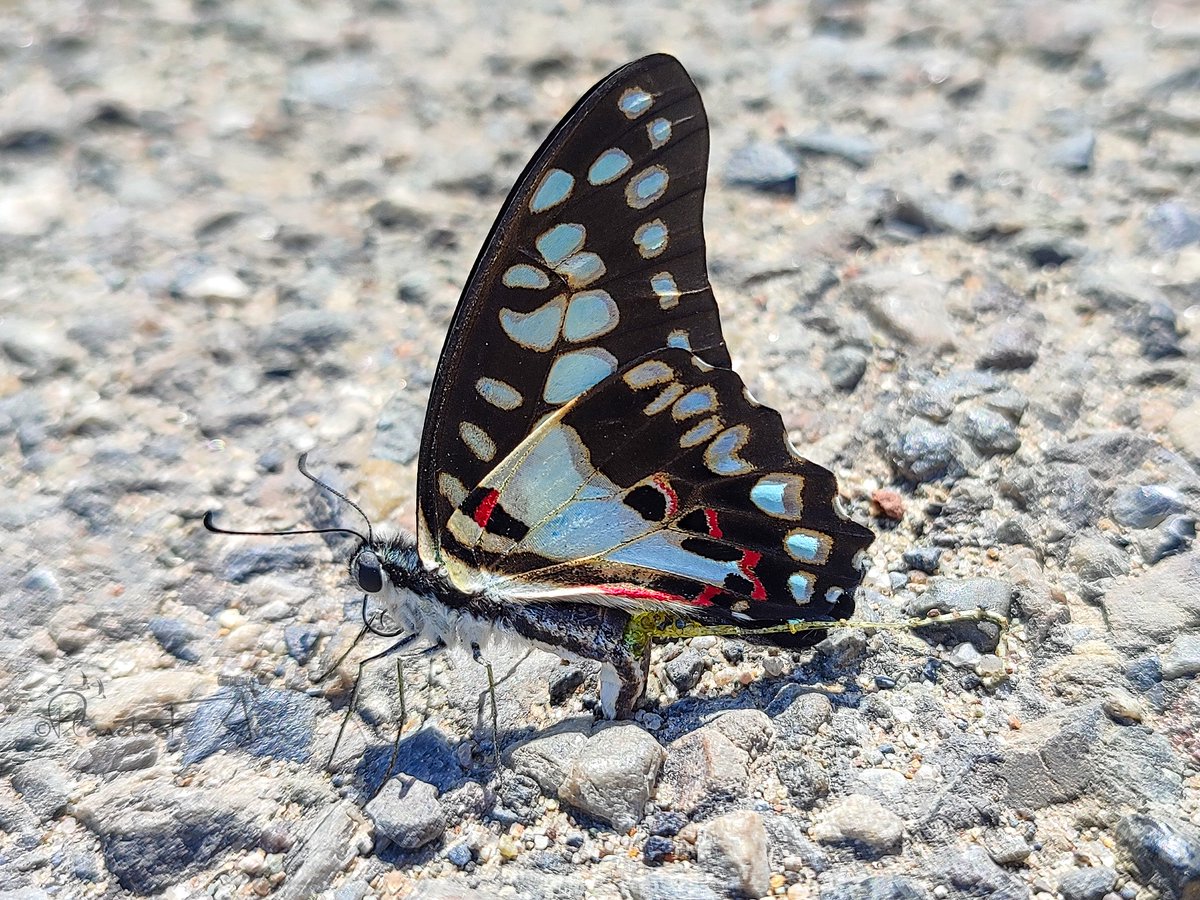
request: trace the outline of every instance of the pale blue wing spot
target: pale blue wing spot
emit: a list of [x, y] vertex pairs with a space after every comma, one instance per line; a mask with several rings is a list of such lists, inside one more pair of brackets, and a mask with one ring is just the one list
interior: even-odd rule
[[568, 352], [555, 359], [548, 374], [543, 393], [544, 401], [556, 405], [568, 402], [586, 391], [614, 373], [617, 368], [617, 359], [602, 348], [589, 348], [581, 350]]
[[635, 119], [649, 109], [653, 103], [653, 96], [641, 88], [630, 88], [623, 93], [618, 103], [620, 109], [628, 119]]
[[718, 406], [716, 392], [709, 386], [701, 386], [691, 390], [677, 401], [672, 408], [672, 417], [678, 421], [707, 412], [714, 412]]
[[682, 449], [688, 449], [698, 445], [709, 439], [720, 429], [722, 424], [719, 418], [714, 416], [706, 419], [691, 428], [680, 437], [679, 444]]
[[832, 538], [823, 533], [806, 529], [796, 529], [788, 533], [784, 541], [785, 548], [790, 555], [798, 561], [813, 564], [823, 565], [828, 561], [832, 548]]
[[675, 329], [668, 334], [667, 343], [668, 347], [691, 350], [690, 339], [687, 331], [682, 329]]
[[635, 231], [634, 240], [642, 257], [647, 258], [657, 257], [666, 249], [668, 241], [668, 228], [660, 218], [642, 225]]
[[762, 511], [771, 515], [780, 516], [785, 515], [784, 500], [784, 491], [786, 486], [782, 483], [767, 479], [762, 479], [752, 488], [750, 493], [751, 501]]
[[684, 537], [679, 533], [655, 531], [607, 554], [606, 558], [613, 562], [627, 564], [654, 571], [672, 574], [721, 587], [727, 576], [740, 573], [735, 562], [714, 560], [683, 549], [680, 544]]
[[563, 337], [569, 342], [581, 342], [606, 334], [617, 326], [619, 319], [618, 307], [609, 294], [601, 290], [580, 292], [572, 296], [568, 304], [562, 330]]
[[592, 468], [588, 451], [575, 430], [557, 423], [542, 431], [535, 431], [536, 438], [503, 461], [485, 483], [501, 490], [501, 502], [505, 510], [532, 528], [521, 542], [522, 548], [554, 560], [582, 559], [602, 553], [621, 543], [630, 541], [654, 527], [621, 500], [621, 488]]
[[530, 446], [522, 445], [520, 453], [513, 452], [501, 462], [485, 482], [485, 486], [501, 489], [504, 509], [525, 523], [537, 523], [579, 494], [591, 475], [589, 486], [617, 493], [617, 486], [593, 471], [587, 450], [575, 430], [556, 423], [544, 429], [535, 429]]
[[502, 278], [502, 283], [506, 286], [512, 288], [545, 289], [550, 283], [548, 275], [537, 267], [526, 264], [517, 264], [507, 269]]
[[716, 474], [726, 476], [746, 474], [754, 469], [750, 464], [738, 458], [736, 454], [745, 444], [749, 437], [749, 428], [745, 425], [737, 425], [725, 430], [712, 441], [706, 449], [704, 458], [706, 466]]
[[570, 256], [555, 266], [555, 271], [564, 277], [572, 288], [582, 288], [596, 281], [604, 275], [606, 271], [603, 261], [597, 254], [590, 252], [582, 252]]
[[551, 208], [567, 199], [571, 194], [574, 184], [574, 177], [562, 169], [551, 169], [543, 177], [530, 202], [530, 212], [539, 213]]
[[633, 161], [625, 152], [617, 148], [610, 148], [600, 155], [591, 166], [588, 173], [588, 179], [590, 183], [597, 186], [609, 183], [617, 179], [630, 169]]
[[681, 294], [673, 277], [669, 272], [659, 272], [650, 279], [651, 287], [659, 298], [660, 307], [664, 310], [669, 310], [678, 305]]
[[675, 402], [683, 392], [683, 386], [676, 382], [670, 384], [660, 392], [659, 396], [649, 403], [643, 410], [644, 414], [648, 416], [652, 416], [657, 414], [668, 408], [671, 404]]
[[477, 380], [475, 387], [477, 392], [486, 401], [497, 408], [507, 411], [515, 409], [522, 405], [523, 398], [519, 391], [505, 382], [492, 378], [484, 377]]
[[451, 506], [456, 508], [461, 505], [466, 498], [468, 493], [467, 489], [459, 479], [445, 471], [438, 475], [438, 484], [440, 493], [449, 502]]
[[536, 247], [549, 266], [555, 266], [582, 247], [586, 236], [586, 230], [581, 224], [565, 223], [554, 226], [536, 239]]
[[668, 365], [659, 360], [649, 360], [635, 366], [624, 373], [623, 378], [632, 389], [640, 389], [672, 380], [675, 376], [674, 370]]
[[804, 476], [784, 473], [780, 473], [761, 478], [750, 491], [751, 500], [762, 512], [781, 518], [800, 519], [803, 509], [802, 497], [804, 482]]
[[672, 126], [669, 120], [662, 118], [657, 118], [647, 124], [647, 132], [652, 148], [657, 149], [663, 146], [669, 141], [672, 131]]
[[484, 430], [475, 424], [463, 421], [459, 425], [460, 437], [476, 457], [482, 461], [489, 462], [494, 458], [497, 450], [496, 444]]
[[811, 599], [813, 586], [813, 580], [812, 576], [805, 573], [795, 573], [788, 578], [788, 586], [791, 593], [796, 602], [802, 604], [808, 603]]
[[560, 295], [532, 312], [521, 313], [505, 308], [501, 310], [499, 317], [502, 328], [513, 341], [526, 348], [542, 352], [549, 350], [557, 341], [565, 306], [565, 295]]
[[630, 180], [626, 188], [626, 203], [633, 209], [644, 209], [651, 205], [662, 197], [666, 191], [669, 181], [668, 174], [666, 170], [659, 166], [653, 166], [644, 170]]

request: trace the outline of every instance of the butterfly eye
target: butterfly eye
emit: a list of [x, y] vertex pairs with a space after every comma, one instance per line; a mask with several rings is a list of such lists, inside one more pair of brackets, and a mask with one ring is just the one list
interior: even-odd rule
[[369, 550], [364, 550], [358, 554], [356, 561], [356, 578], [361, 589], [368, 593], [379, 593], [383, 586], [383, 578], [380, 563], [375, 553]]

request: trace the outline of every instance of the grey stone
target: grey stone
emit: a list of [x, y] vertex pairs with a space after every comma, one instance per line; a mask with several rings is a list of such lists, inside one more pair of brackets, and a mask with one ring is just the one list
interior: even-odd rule
[[909, 570], [919, 571], [928, 574], [936, 574], [944, 549], [935, 547], [918, 547], [903, 551], [903, 559]]
[[1190, 515], [1176, 514], [1170, 516], [1156, 529], [1136, 532], [1134, 537], [1143, 558], [1147, 564], [1153, 565], [1168, 557], [1186, 552], [1192, 545], [1196, 536], [1196, 519]]
[[225, 685], [196, 705], [184, 732], [184, 764], [195, 763], [222, 750], [250, 752], [258, 756], [302, 762], [309, 760], [320, 704], [317, 699], [296, 691], [258, 688], [254, 683], [236, 682]]
[[1156, 302], [1141, 307], [1131, 323], [1131, 330], [1139, 340], [1143, 357], [1152, 361], [1157, 361], [1185, 356], [1176, 315], [1171, 306], [1165, 302]]
[[976, 467], [979, 461], [975, 452], [949, 428], [913, 418], [890, 445], [888, 451], [893, 465], [902, 476], [918, 483], [957, 479], [965, 476]]
[[309, 623], [293, 623], [284, 626], [284, 644], [289, 656], [302, 666], [306, 665], [311, 658], [321, 637], [322, 632], [319, 626]]
[[1160, 656], [1161, 666], [1161, 677], [1168, 681], [1200, 674], [1200, 634], [1180, 634], [1173, 639]]
[[469, 845], [465, 840], [454, 844], [447, 849], [445, 854], [447, 859], [454, 865], [460, 869], [466, 867], [473, 859], [473, 855]]
[[794, 196], [798, 190], [799, 171], [796, 162], [790, 154], [776, 143], [756, 141], [744, 145], [736, 150], [726, 162], [723, 173], [724, 181], [731, 186], [745, 188], [765, 193]]
[[858, 168], [867, 168], [871, 166], [878, 152], [876, 145], [868, 139], [855, 136], [837, 134], [827, 131], [818, 131], [804, 134], [793, 138], [790, 143], [793, 148], [802, 155], [829, 156], [845, 160]]
[[557, 796], [572, 764], [588, 740], [588, 735], [577, 731], [566, 731], [536, 738], [511, 750], [509, 754], [509, 764], [514, 771], [536, 781], [543, 792], [550, 796]]
[[425, 398], [414, 396], [414, 392], [405, 390], [396, 394], [387, 403], [379, 418], [372, 452], [373, 456], [406, 465], [416, 460], [419, 453], [426, 408]]
[[842, 391], [851, 392], [858, 385], [866, 371], [870, 356], [860, 348], [852, 346], [844, 346], [831, 351], [825, 358], [823, 368], [827, 378], [834, 387]]
[[1045, 716], [1026, 723], [1022, 730], [1022, 743], [1008, 751], [998, 770], [1008, 787], [1008, 803], [1038, 809], [1086, 796], [1111, 806], [1138, 806], [1149, 802], [1176, 803], [1182, 790], [1182, 764], [1165, 737], [1140, 726], [1116, 726], [1104, 712], [1099, 702]]
[[319, 309], [297, 309], [285, 313], [263, 331], [259, 338], [259, 356], [264, 369], [275, 374], [288, 374], [302, 367], [314, 356], [334, 350], [354, 335], [354, 327], [345, 314]]
[[342, 800], [332, 805], [317, 819], [286, 859], [287, 878], [274, 895], [282, 900], [303, 900], [317, 895], [328, 888], [347, 866], [347, 861], [354, 858], [366, 836], [369, 824], [360, 809], [350, 801]]
[[56, 329], [32, 322], [6, 317], [0, 337], [0, 350], [14, 363], [24, 368], [26, 376], [32, 381], [40, 381], [59, 374], [73, 371], [82, 359], [82, 352]]
[[884, 193], [878, 219], [886, 235], [894, 240], [909, 241], [940, 234], [965, 232], [972, 226], [972, 213], [967, 207], [953, 200], [947, 200], [931, 193], [920, 193], [908, 192], [900, 195], [891, 191]]
[[1085, 256], [1088, 250], [1087, 245], [1078, 239], [1062, 232], [1046, 229], [1031, 229], [1021, 234], [1013, 243], [1013, 248], [1026, 262], [1030, 267], [1037, 269], [1047, 268], [1054, 269]]
[[829, 884], [821, 883], [820, 900], [929, 900], [932, 896], [924, 886], [908, 876], [885, 874], [860, 879]]
[[846, 284], [836, 298], [839, 305], [864, 311], [873, 325], [902, 345], [910, 345], [916, 349], [936, 352], [953, 349], [957, 343], [957, 331], [950, 325], [951, 319], [946, 304], [945, 286], [928, 277], [918, 278], [887, 270], [867, 273]]
[[390, 779], [364, 809], [374, 823], [377, 832], [401, 849], [412, 850], [425, 846], [443, 835], [447, 825], [445, 813], [438, 799], [438, 792], [434, 786], [413, 778], [401, 776]]
[[559, 792], [560, 799], [622, 831], [634, 826], [641, 818], [655, 785], [666, 754], [653, 737], [632, 723], [620, 722], [603, 727], [591, 736], [579, 752], [565, 776]]
[[156, 763], [158, 756], [158, 741], [153, 735], [134, 735], [126, 737], [108, 737], [98, 740], [78, 753], [72, 763], [73, 767], [81, 771], [93, 774], [107, 774], [148, 768]]
[[775, 730], [769, 715], [757, 709], [736, 709], [722, 713], [703, 727], [713, 729], [723, 735], [735, 746], [749, 754], [752, 759], [756, 758], [769, 748], [775, 737]]
[[695, 730], [673, 741], [667, 748], [656, 798], [660, 805], [689, 814], [699, 814], [743, 798], [748, 794], [750, 755], [712, 724]]
[[1115, 886], [1118, 874], [1115, 870], [1105, 867], [1079, 868], [1066, 873], [1059, 877], [1059, 891], [1063, 896], [1063, 900], [1102, 900]]
[[1094, 582], [1124, 574], [1129, 571], [1129, 561], [1128, 554], [1104, 538], [1097, 536], [1083, 536], [1076, 540], [1071, 547], [1068, 563], [1084, 582]]
[[819, 813], [811, 830], [812, 836], [821, 843], [847, 845], [869, 858], [877, 856], [899, 853], [903, 840], [904, 820], [871, 798], [860, 794], [850, 794]]
[[1000, 865], [1009, 866], [1023, 864], [1035, 849], [1020, 835], [1008, 829], [992, 828], [984, 834], [982, 842], [992, 860]]
[[244, 583], [254, 576], [272, 573], [278, 571], [287, 571], [310, 568], [324, 553], [318, 544], [281, 544], [242, 547], [227, 554], [220, 565], [220, 575], [224, 580], [237, 584]]
[[561, 705], [588, 679], [588, 673], [579, 665], [564, 665], [554, 671], [548, 684], [548, 693], [551, 704], [556, 706]]
[[957, 414], [951, 418], [952, 427], [982, 455], [988, 457], [1015, 453], [1022, 445], [1012, 421], [1004, 415], [985, 406], [976, 406], [966, 410], [961, 416]]
[[677, 656], [668, 661], [663, 668], [667, 678], [681, 694], [691, 690], [699, 681], [707, 666], [705, 658], [695, 649], [687, 647]]
[[1112, 429], [1096, 432], [1085, 437], [1050, 448], [1047, 452], [1047, 459], [1057, 462], [1082, 464], [1096, 477], [1103, 480], [1126, 479], [1129, 472], [1136, 471], [1147, 458], [1159, 451], [1159, 445], [1153, 438], [1135, 431], [1120, 429]]
[[1108, 591], [1102, 601], [1107, 623], [1116, 645], [1127, 652], [1136, 653], [1151, 649], [1172, 639], [1178, 634], [1200, 630], [1200, 553], [1193, 551], [1163, 560], [1139, 577], [1131, 578]]
[[1125, 817], [1117, 824], [1116, 835], [1118, 843], [1131, 858], [1143, 876], [1149, 879], [1152, 886], [1156, 887], [1172, 900], [1192, 900], [1200, 889], [1200, 836], [1195, 831], [1172, 819], [1141, 814], [1134, 814]]
[[286, 102], [297, 104], [308, 104], [334, 110], [349, 110], [361, 101], [364, 95], [379, 87], [383, 81], [381, 74], [375, 64], [366, 58], [355, 55], [341, 55], [329, 57], [320, 57], [294, 67], [289, 74], [284, 95]]
[[1157, 526], [1171, 514], [1185, 512], [1188, 508], [1188, 501], [1181, 492], [1167, 485], [1152, 485], [1123, 486], [1115, 491], [1110, 502], [1110, 508], [1113, 518], [1120, 523], [1133, 528], [1144, 529]]
[[631, 900], [721, 900], [729, 895], [725, 892], [719, 893], [695, 875], [687, 874], [660, 873], [656, 872], [645, 876], [639, 880], [625, 881], [621, 886], [630, 890]]
[[199, 658], [198, 650], [187, 645], [201, 636], [200, 632], [189, 623], [181, 619], [170, 617], [155, 616], [148, 623], [148, 628], [160, 645], [169, 653], [184, 661], [193, 662]]
[[1190, 245], [1200, 243], [1200, 217], [1177, 199], [1160, 203], [1149, 210], [1145, 218], [1145, 227], [1151, 249], [1158, 253], [1170, 253]]
[[33, 759], [19, 767], [10, 775], [12, 786], [26, 804], [42, 822], [47, 822], [56, 817], [66, 808], [76, 781], [58, 761], [51, 759]]
[[773, 699], [767, 710], [777, 733], [786, 738], [794, 746], [800, 739], [815, 735], [820, 726], [830, 721], [832, 714], [832, 704], [826, 695], [797, 684], [789, 684], [780, 690]]
[[761, 898], [769, 893], [771, 868], [768, 858], [767, 834], [761, 815], [752, 811], [736, 811], [725, 814], [707, 822], [702, 826], [696, 840], [696, 853], [697, 863], [719, 880], [729, 894], [737, 894]]
[[1056, 167], [1070, 171], [1081, 172], [1090, 170], [1093, 162], [1096, 140], [1095, 132], [1088, 129], [1063, 139], [1049, 147], [1049, 162]]
[[775, 762], [777, 776], [788, 791], [788, 795], [796, 807], [802, 809], [810, 809], [830, 793], [830, 779], [828, 773], [815, 761], [800, 753], [786, 753], [777, 755]]
[[168, 780], [149, 781], [141, 773], [111, 779], [72, 807], [73, 815], [100, 839], [106, 867], [126, 890], [142, 894], [157, 893], [182, 880], [185, 874], [197, 871], [231, 849], [255, 846], [259, 834], [278, 811], [271, 779], [247, 773], [238, 776], [237, 791], [222, 783], [210, 787], [176, 786]]
[[1004, 371], [1029, 369], [1037, 360], [1041, 343], [1040, 331], [1028, 320], [1007, 320], [1000, 323], [990, 331], [985, 348], [975, 363], [979, 368]]
[[993, 862], [983, 847], [973, 846], [961, 853], [940, 857], [935, 863], [936, 869], [952, 888], [969, 897], [986, 897], [990, 900], [1028, 900], [1029, 890], [1022, 880], [1006, 872]]

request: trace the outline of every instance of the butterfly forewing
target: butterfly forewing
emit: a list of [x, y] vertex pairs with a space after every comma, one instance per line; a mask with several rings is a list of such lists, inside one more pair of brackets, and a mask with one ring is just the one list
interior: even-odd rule
[[465, 496], [548, 414], [649, 352], [664, 346], [688, 346], [712, 365], [729, 366], [715, 301], [707, 279], [702, 213], [708, 153], [708, 123], [696, 88], [677, 60], [661, 55], [644, 58], [615, 72], [585, 95], [544, 143], [512, 190], [471, 273], [453, 320], [434, 381], [422, 443], [418, 481], [422, 546], [427, 558], [443, 561], [447, 553], [477, 563], [472, 548], [448, 547], [442, 528]]

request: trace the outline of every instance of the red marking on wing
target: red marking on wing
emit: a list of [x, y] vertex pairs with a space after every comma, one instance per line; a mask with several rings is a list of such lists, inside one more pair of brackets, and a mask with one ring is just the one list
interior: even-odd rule
[[600, 584], [594, 588], [610, 596], [684, 604], [695, 606], [707, 606], [712, 605], [713, 598], [721, 593], [721, 589], [711, 585], [707, 586], [694, 598], [627, 584]]
[[499, 497], [499, 491], [495, 489], [491, 489], [488, 494], [482, 498], [473, 515], [473, 519], [478, 526], [485, 529], [495, 507]]
[[753, 569], [761, 559], [763, 555], [756, 551], [744, 550], [742, 559], [738, 563], [740, 570], [752, 584], [751, 598], [757, 600], [765, 600], [767, 597], [765, 589], [761, 581]]
[[652, 479], [655, 485], [666, 498], [668, 502], [668, 508], [666, 514], [668, 517], [672, 517], [678, 512], [678, 497], [676, 493], [665, 476], [661, 475], [655, 475]]
[[703, 510], [706, 521], [709, 536], [719, 539], [723, 537], [723, 532], [719, 525], [716, 509], [704, 508]]

